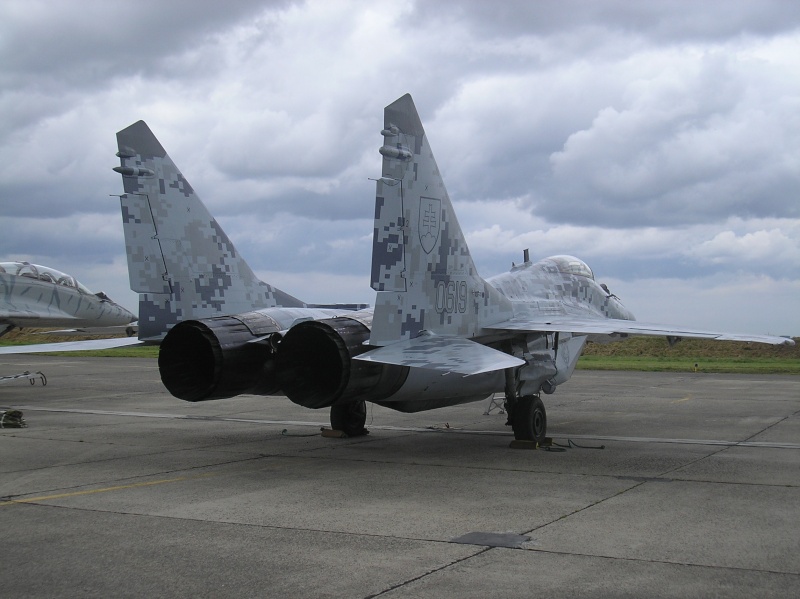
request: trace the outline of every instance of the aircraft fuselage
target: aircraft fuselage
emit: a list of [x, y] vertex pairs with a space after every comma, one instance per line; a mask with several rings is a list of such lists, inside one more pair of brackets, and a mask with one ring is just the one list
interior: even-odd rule
[[610, 292], [595, 281], [593, 273], [585, 263], [571, 256], [553, 256], [534, 263], [528, 262], [515, 266], [508, 272], [487, 279], [488, 283], [497, 289], [512, 302], [514, 316], [532, 313], [540, 315], [565, 316], [596, 316], [626, 320], [635, 320], [634, 315]]
[[0, 272], [0, 323], [17, 327], [97, 327], [124, 326], [136, 320], [135, 315], [107, 298], [96, 295], [81, 286], [73, 279], [60, 281], [49, 278], [43, 279], [30, 274], [19, 275], [8, 272]]

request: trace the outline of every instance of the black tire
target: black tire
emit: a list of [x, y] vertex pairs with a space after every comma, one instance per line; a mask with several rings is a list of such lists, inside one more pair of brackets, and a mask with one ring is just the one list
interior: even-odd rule
[[332, 429], [342, 431], [349, 437], [359, 436], [369, 434], [365, 427], [367, 413], [365, 401], [356, 401], [332, 406], [330, 414], [331, 425]]
[[516, 440], [530, 441], [534, 441], [540, 444], [544, 442], [547, 430], [547, 420], [545, 408], [541, 399], [536, 396], [525, 396], [517, 399], [516, 404], [514, 408], [512, 426]]

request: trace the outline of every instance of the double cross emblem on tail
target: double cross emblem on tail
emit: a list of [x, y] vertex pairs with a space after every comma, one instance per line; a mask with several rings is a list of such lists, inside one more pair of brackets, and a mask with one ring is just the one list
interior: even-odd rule
[[441, 200], [436, 198], [420, 197], [419, 230], [419, 236], [420, 242], [424, 251], [429, 254], [436, 245], [439, 237], [441, 222]]

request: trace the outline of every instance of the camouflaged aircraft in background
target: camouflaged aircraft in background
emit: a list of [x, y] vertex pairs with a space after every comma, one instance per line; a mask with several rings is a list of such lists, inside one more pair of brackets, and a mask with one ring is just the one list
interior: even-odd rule
[[71, 327], [66, 331], [58, 331], [63, 334], [77, 333], [88, 334], [112, 334], [122, 332], [132, 335], [136, 329], [130, 325], [137, 320], [136, 316], [101, 293], [93, 293], [72, 276], [48, 267], [24, 262], [1, 262], [0, 267], [0, 337], [15, 328]]

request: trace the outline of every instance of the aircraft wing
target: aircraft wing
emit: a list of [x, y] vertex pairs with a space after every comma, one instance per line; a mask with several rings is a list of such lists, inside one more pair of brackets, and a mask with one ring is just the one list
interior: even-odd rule
[[145, 343], [136, 337], [89, 340], [54, 343], [50, 343], [23, 345], [10, 345], [0, 347], [0, 354], [24, 354], [31, 353], [64, 352], [109, 349], [126, 346], [131, 346], [143, 344]]
[[455, 372], [465, 375], [471, 375], [523, 365], [525, 362], [507, 354], [461, 337], [439, 336], [431, 334], [423, 334], [415, 338], [384, 346], [353, 357], [358, 360], [437, 370], [444, 373]]
[[33, 333], [35, 335], [54, 335], [67, 337], [72, 336], [101, 335], [105, 335], [126, 334], [133, 337], [138, 333], [138, 327], [135, 323], [125, 326], [118, 325], [103, 327], [83, 327], [67, 329], [38, 331]]
[[756, 342], [777, 345], [794, 345], [794, 341], [787, 337], [720, 332], [680, 327], [655, 323], [597, 317], [593, 318], [588, 317], [520, 315], [509, 320], [485, 327], [494, 330], [524, 331], [533, 332], [559, 332], [592, 335], [633, 335], [677, 337]]

